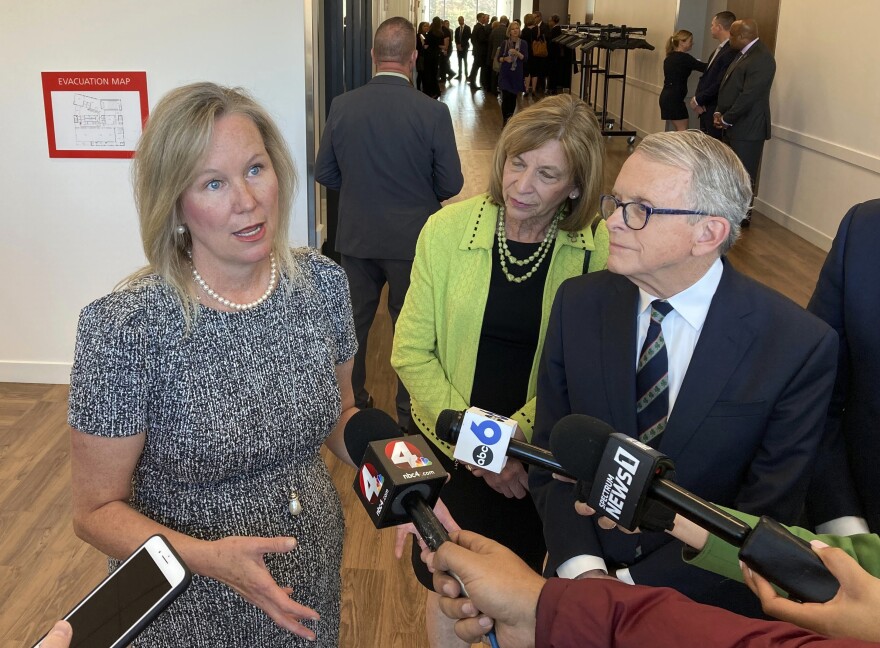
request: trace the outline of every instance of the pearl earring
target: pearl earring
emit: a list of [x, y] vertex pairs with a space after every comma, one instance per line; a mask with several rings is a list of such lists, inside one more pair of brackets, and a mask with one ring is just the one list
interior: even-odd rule
[[577, 199], [579, 196], [579, 192], [575, 191], [576, 192], [572, 192], [569, 196], [570, 199], [573, 200]]
[[185, 225], [181, 224], [176, 227], [176, 232], [177, 234], [182, 236], [183, 235], [187, 232], [187, 228]]

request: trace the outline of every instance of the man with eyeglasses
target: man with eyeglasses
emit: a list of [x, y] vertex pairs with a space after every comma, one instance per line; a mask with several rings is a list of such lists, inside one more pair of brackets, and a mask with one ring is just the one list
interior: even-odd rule
[[[658, 449], [675, 461], [677, 482], [710, 501], [791, 524], [799, 519], [835, 376], [837, 339], [830, 327], [783, 296], [736, 271], [724, 256], [737, 238], [751, 198], [749, 176], [731, 149], [699, 131], [650, 134], [624, 164], [609, 196], [602, 196], [600, 210], [610, 232], [609, 270], [565, 281], [558, 291], [549, 323], [538, 383], [534, 444], [549, 448], [550, 429], [565, 415], [576, 413], [592, 415]], [[549, 555], [545, 575], [573, 578], [614, 577], [629, 583], [670, 586], [696, 600], [754, 616], [761, 612], [746, 587], [682, 563], [681, 545], [660, 531], [633, 536], [599, 529], [592, 519], [576, 515], [574, 485], [555, 479], [546, 470], [530, 470], [530, 491], [542, 516]]]

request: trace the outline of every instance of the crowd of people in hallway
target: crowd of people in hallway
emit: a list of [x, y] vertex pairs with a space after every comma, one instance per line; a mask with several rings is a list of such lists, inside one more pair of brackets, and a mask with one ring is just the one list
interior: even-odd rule
[[[454, 80], [467, 83], [474, 91], [479, 90], [501, 98], [504, 123], [512, 116], [518, 97], [538, 98], [570, 90], [574, 59], [574, 51], [554, 41], [562, 32], [559, 16], [554, 14], [545, 22], [539, 10], [512, 21], [506, 15], [496, 17], [480, 12], [471, 28], [464, 16], [457, 17], [458, 26], [452, 32], [449, 21], [435, 16], [431, 22], [422, 22], [418, 25], [416, 46], [418, 54], [415, 83], [416, 87], [435, 99], [440, 97], [442, 90]], [[457, 73], [453, 72], [453, 52], [457, 59]]]
[[[712, 34], [730, 35], [704, 67], [686, 59], [693, 35], [680, 31], [669, 40], [671, 89], [660, 102], [680, 120], [682, 70], [703, 69], [694, 110], [714, 116], [704, 129], [655, 133], [642, 139], [604, 195], [604, 144], [594, 111], [553, 72], [552, 35], [560, 20], [533, 13], [520, 24], [479, 14], [472, 29], [461, 16], [454, 32], [439, 18], [417, 27], [399, 16], [382, 22], [373, 40], [374, 79], [334, 99], [315, 158], [315, 179], [339, 194], [338, 265], [311, 249], [292, 249], [286, 236], [297, 175], [284, 139], [268, 112], [241, 90], [200, 82], [173, 90], [158, 102], [137, 149], [134, 189], [147, 265], [81, 311], [70, 390], [74, 524], [77, 534], [118, 562], [151, 533], [164, 533], [196, 574], [192, 586], [140, 636], [143, 646], [337, 646], [342, 608], [340, 569], [345, 527], [340, 502], [318, 450], [323, 446], [356, 468], [342, 437], [348, 419], [375, 404], [366, 389], [367, 339], [385, 285], [394, 329], [391, 362], [399, 381], [394, 409], [401, 434], [423, 435], [451, 476], [436, 512], [453, 537], [434, 553], [413, 541], [413, 576], [431, 590], [424, 616], [432, 648], [470, 645], [494, 626], [501, 646], [700, 646], [861, 647], [880, 640], [875, 604], [880, 603], [880, 495], [873, 480], [873, 459], [880, 456], [875, 390], [880, 348], [873, 326], [880, 304], [872, 286], [874, 249], [880, 240], [880, 200], [857, 206], [844, 218], [807, 310], [735, 269], [727, 256], [748, 220], [769, 109], [765, 104], [774, 68], [753, 21], [715, 15]], [[518, 440], [549, 450], [552, 428], [568, 414], [590, 415], [676, 462], [676, 482], [752, 525], [763, 514], [839, 548], [817, 550], [841, 585], [839, 596], [821, 605], [782, 600], [759, 574], [739, 572], [730, 546], [680, 519], [664, 530], [624, 533], [586, 510], [578, 484], [511, 458], [499, 474], [459, 463], [435, 428], [439, 413], [473, 406], [513, 420]], [[453, 78], [501, 95], [504, 125], [494, 149], [486, 190], [442, 207], [465, 186], [449, 107], [435, 98]], [[71, 631], [62, 623], [44, 645], [66, 646]], [[761, 619], [762, 610], [802, 626]], [[514, 110], [524, 95], [542, 97]]]

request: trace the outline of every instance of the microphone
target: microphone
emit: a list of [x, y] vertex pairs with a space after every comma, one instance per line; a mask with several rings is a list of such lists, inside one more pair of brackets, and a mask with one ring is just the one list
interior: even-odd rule
[[[463, 411], [444, 409], [438, 417], [435, 432], [439, 439], [456, 446], [455, 459], [498, 473], [503, 469], [505, 456], [520, 460], [528, 464], [542, 468], [573, 480], [578, 479], [555, 459], [553, 454], [545, 449], [511, 438], [517, 424], [510, 419], [505, 418], [475, 407]], [[514, 425], [508, 435], [509, 424], [502, 422], [509, 422]]]
[[[448, 475], [421, 435], [398, 437], [400, 430], [395, 421], [381, 410], [372, 408], [358, 411], [349, 419], [344, 430], [344, 441], [349, 457], [361, 466], [353, 487], [377, 529], [411, 521], [428, 547], [434, 551], [451, 538], [432, 510], [438, 499], [440, 489], [447, 479]], [[486, 634], [492, 648], [499, 648], [493, 628]], [[467, 596], [466, 588], [458, 576], [449, 572], [461, 585], [462, 596]]]
[[[616, 432], [603, 421], [586, 415], [572, 414], [560, 419], [552, 429], [550, 443], [553, 454], [563, 458], [563, 465], [581, 481], [582, 490], [589, 493], [587, 503], [599, 513], [616, 521], [622, 528], [633, 530], [647, 519], [654, 523], [658, 519], [655, 503], [661, 504], [740, 549], [739, 556], [744, 563], [798, 600], [809, 602], [825, 602], [833, 598], [839, 588], [839, 583], [807, 543], [767, 516], [761, 517], [754, 530], [745, 523], [673, 482], [674, 464], [669, 457], [629, 436]], [[671, 530], [671, 518], [669, 525], [659, 525]]]
[[412, 521], [424, 541], [434, 551], [448, 538], [448, 534], [433, 512], [441, 488], [447, 478], [447, 473], [429, 448], [425, 439], [419, 435], [400, 437], [400, 430], [395, 421], [383, 411], [372, 408], [356, 412], [347, 423], [344, 432], [344, 441], [350, 457], [360, 466], [353, 488], [377, 529], [394, 526]]

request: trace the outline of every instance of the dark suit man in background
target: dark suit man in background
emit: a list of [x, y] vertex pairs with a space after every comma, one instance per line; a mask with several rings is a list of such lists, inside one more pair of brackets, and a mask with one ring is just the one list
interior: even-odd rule
[[472, 87], [477, 88], [477, 75], [479, 70], [481, 84], [485, 73], [488, 55], [488, 44], [491, 28], [487, 25], [488, 19], [488, 15], [483, 13], [477, 13], [477, 21], [472, 30], [471, 40], [473, 45], [473, 54], [474, 60], [468, 80]]
[[[458, 194], [464, 183], [450, 114], [447, 106], [412, 88], [411, 76], [416, 57], [414, 25], [402, 17], [387, 19], [377, 28], [371, 53], [377, 72], [368, 84], [337, 97], [332, 103], [316, 160], [315, 179], [325, 187], [339, 191], [339, 220], [335, 246], [348, 277], [359, 346], [351, 378], [358, 407], [370, 407], [372, 399], [365, 389], [365, 359], [367, 339], [384, 284], [388, 283], [388, 310], [395, 323], [407, 291], [417, 237], [428, 216], [440, 208], [440, 202]], [[409, 397], [401, 383], [397, 395], [398, 421], [404, 428], [409, 422]]]
[[458, 73], [456, 79], [462, 79], [462, 66], [464, 66], [464, 77], [468, 76], [467, 54], [469, 50], [471, 35], [471, 28], [465, 24], [465, 20], [463, 16], [458, 16], [458, 26], [455, 30], [454, 39], [458, 61]]
[[720, 85], [717, 104], [714, 114], [714, 125], [723, 130], [723, 141], [733, 149], [747, 170], [751, 179], [753, 195], [756, 189], [764, 142], [771, 137], [770, 92], [776, 69], [775, 59], [767, 47], [759, 40], [757, 23], [752, 19], [736, 20], [731, 26], [729, 45], [740, 53], [729, 66]]
[[843, 218], [807, 309], [836, 329], [840, 340], [838, 373], [827, 417], [825, 445], [817, 461], [816, 473], [808, 498], [809, 519], [820, 531], [847, 535], [868, 531], [880, 534], [880, 491], [877, 487], [877, 469], [880, 451], [880, 338], [877, 331], [880, 320], [880, 293], [877, 289], [880, 267], [877, 256], [880, 245], [880, 200], [871, 200], [855, 206]]
[[727, 69], [739, 52], [729, 46], [730, 29], [737, 16], [729, 11], [722, 11], [714, 16], [711, 22], [710, 31], [711, 37], [720, 42], [709, 58], [707, 65], [707, 71], [700, 76], [694, 97], [691, 100], [691, 106], [699, 116], [700, 129], [704, 132], [717, 139], [722, 139], [722, 130], [714, 126], [714, 116], [720, 85]]
[[[837, 336], [829, 326], [773, 290], [737, 272], [724, 256], [737, 237], [751, 197], [749, 177], [729, 147], [698, 131], [657, 133], [646, 137], [622, 167], [611, 196], [603, 196], [600, 207], [611, 237], [607, 270], [565, 281], [559, 289], [550, 317], [538, 382], [534, 444], [547, 448], [553, 424], [571, 412], [595, 416], [619, 431], [658, 448], [676, 462], [676, 480], [685, 488], [713, 502], [793, 524], [800, 517], [836, 371]], [[592, 519], [576, 515], [574, 485], [552, 479], [549, 472], [532, 468], [529, 474], [530, 489], [542, 518], [549, 555], [546, 574], [575, 577], [611, 574], [630, 583], [673, 587], [696, 600], [754, 616], [761, 612], [747, 587], [682, 563], [680, 545], [661, 532], [635, 536], [600, 529]]]

